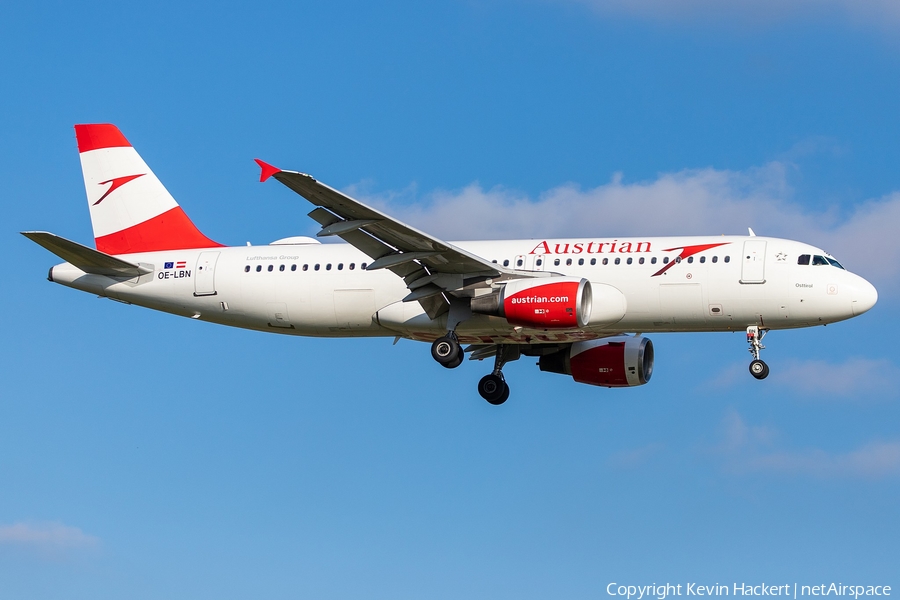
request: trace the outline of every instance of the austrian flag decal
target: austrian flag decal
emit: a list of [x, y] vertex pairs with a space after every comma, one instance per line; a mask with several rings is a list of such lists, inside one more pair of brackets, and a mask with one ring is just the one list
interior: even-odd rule
[[191, 277], [191, 270], [186, 268], [186, 261], [169, 261], [164, 262], [163, 269], [157, 275], [158, 279], [163, 280], [189, 278]]

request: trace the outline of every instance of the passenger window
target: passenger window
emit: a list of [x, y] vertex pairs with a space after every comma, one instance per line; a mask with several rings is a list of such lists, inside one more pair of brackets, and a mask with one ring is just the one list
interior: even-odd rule
[[639, 264], [644, 264], [645, 260], [645, 258], [644, 257], [640, 257], [639, 260]]
[[718, 259], [718, 257], [717, 256], [713, 256], [712, 259], [712, 263], [717, 263]]
[[568, 260], [567, 258], [566, 264], [567, 266], [571, 266], [572, 264], [572, 260], [570, 257]]
[[690, 264], [694, 263], [693, 262], [693, 258], [692, 256], [687, 259], [687, 262]]
[[701, 264], [706, 262], [706, 258], [705, 256], [701, 256], [699, 259], [699, 261]]
[[326, 266], [326, 270], [328, 270], [330, 271], [332, 267], [332, 264], [330, 263], [329, 262]]
[[828, 265], [828, 263], [823, 256], [815, 255], [813, 258], [812, 262], [813, 266], [817, 266]]
[[676, 264], [680, 264], [682, 261], [681, 255], [674, 258]]
[[360, 269], [365, 270], [367, 266], [367, 263], [361, 263]]
[[304, 264], [302, 268], [303, 271], [307, 271], [309, 266], [308, 264]]
[[314, 269], [315, 271], [319, 271], [320, 269], [320, 264], [315, 264]]
[[355, 263], [350, 263], [348, 269], [350, 270], [354, 270], [355, 268]]
[[507, 259], [506, 258], [503, 262], [503, 266], [506, 267], [510, 266], [509, 265], [509, 260]]
[[270, 264], [267, 269], [270, 273], [271, 272], [274, 270], [274, 265], [272, 265]]
[[554, 266], [559, 266], [560, 264], [560, 258], [559, 260], [558, 258], [554, 260]]
[[608, 265], [609, 259], [607, 258], [603, 258], [602, 263], [604, 265]]
[[621, 262], [621, 258], [617, 257], [614, 262], [615, 262], [616, 265], [619, 265]]
[[283, 272], [285, 269], [285, 265], [283, 264], [279, 266], [279, 271]]
[[291, 267], [291, 271], [293, 272], [297, 270], [297, 266], [296, 264], [292, 264]]
[[343, 270], [343, 263], [339, 263], [337, 266], [338, 271], [339, 270]]
[[631, 265], [633, 261], [633, 259], [632, 257], [628, 257], [626, 262], [627, 262], [628, 265]]
[[536, 265], [539, 266], [541, 266], [543, 264], [543, 260], [539, 258], [536, 261]]
[[522, 267], [523, 265], [523, 259], [517, 259], [516, 264], [517, 267]]
[[585, 259], [581, 258], [578, 260], [578, 264], [579, 266], [584, 265], [584, 260]]
[[499, 262], [495, 259], [491, 261], [493, 262], [492, 263], [496, 264]]
[[250, 272], [251, 269], [249, 265], [245, 266], [245, 272]]
[[262, 268], [262, 266], [261, 265], [257, 265], [256, 270], [257, 272], [261, 272]]
[[596, 258], [592, 258], [590, 262], [591, 266], [596, 265]]
[[669, 260], [669, 258], [668, 257], [664, 257], [663, 260], [663, 264], [668, 264]]
[[724, 260], [725, 263], [729, 263], [730, 261], [730, 256], [725, 256], [723, 260]]
[[657, 257], [652, 257], [651, 260], [651, 264], [656, 264], [657, 262]]
[[807, 254], [803, 254], [798, 257], [798, 260], [797, 264], [800, 265], [810, 265], [811, 255]]

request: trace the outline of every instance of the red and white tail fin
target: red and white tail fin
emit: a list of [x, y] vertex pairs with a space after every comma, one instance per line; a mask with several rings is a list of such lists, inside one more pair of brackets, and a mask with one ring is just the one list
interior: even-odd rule
[[116, 126], [109, 124], [82, 124], [75, 127], [83, 174], [97, 250], [112, 255], [179, 249], [215, 247], [222, 246], [203, 235], [196, 227]]

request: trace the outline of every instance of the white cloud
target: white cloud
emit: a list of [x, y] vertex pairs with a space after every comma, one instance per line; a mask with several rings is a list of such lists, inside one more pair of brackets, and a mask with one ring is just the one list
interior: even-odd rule
[[659, 21], [691, 21], [714, 22], [728, 21], [743, 25], [763, 25], [789, 20], [816, 20], [825, 19], [874, 24], [880, 27], [900, 23], [900, 5], [894, 0], [795, 0], [788, 2], [781, 0], [731, 0], [725, 2], [715, 0], [567, 0], [584, 5], [603, 15], [623, 15]]
[[[821, 360], [786, 360], [778, 369], [773, 371], [764, 385], [784, 388], [803, 398], [832, 400], [842, 398], [867, 401], [898, 397], [900, 393], [896, 385], [900, 378], [900, 369], [891, 360], [884, 358], [875, 359], [862, 357], [852, 357], [840, 362], [832, 362]], [[702, 386], [710, 390], [725, 389], [744, 384], [748, 375], [745, 363], [736, 363], [727, 367]]]
[[835, 453], [815, 448], [788, 450], [777, 448], [777, 432], [770, 427], [748, 425], [737, 412], [732, 411], [724, 418], [720, 427], [721, 443], [717, 450], [724, 459], [727, 467], [734, 472], [763, 472], [807, 475], [824, 478], [844, 477], [874, 479], [900, 475], [900, 441], [874, 441], [849, 452]]
[[793, 452], [783, 451], [749, 457], [745, 464], [751, 470], [806, 474], [821, 477], [846, 477], [877, 478], [900, 475], [900, 442], [893, 442], [873, 442], [851, 452], [834, 454], [818, 449]]
[[32, 523], [18, 522], [10, 525], [0, 525], [0, 545], [14, 545], [28, 547], [39, 550], [61, 550], [96, 546], [99, 542], [98, 538], [84, 533], [81, 529], [56, 522], [42, 522]]
[[763, 166], [740, 171], [705, 168], [662, 174], [650, 181], [624, 183], [621, 174], [616, 174], [608, 184], [585, 190], [571, 183], [548, 190], [536, 198], [502, 187], [485, 190], [475, 182], [458, 191], [439, 190], [417, 198], [414, 186], [400, 193], [366, 194], [356, 187], [352, 193], [365, 202], [379, 206], [404, 221], [445, 239], [470, 239], [595, 236], [744, 234], [752, 226], [757, 234], [801, 240], [824, 248], [843, 261], [848, 268], [872, 280], [881, 293], [896, 291], [900, 277], [900, 246], [895, 242], [897, 225], [900, 221], [900, 191], [842, 210], [837, 206], [814, 212], [796, 203], [786, 175], [791, 165], [785, 162], [773, 162]]
[[896, 397], [897, 393], [896, 383], [900, 378], [900, 370], [887, 359], [851, 358], [841, 363], [833, 363], [819, 360], [797, 361], [787, 361], [772, 377], [773, 381], [803, 395], [831, 398], [837, 396], [851, 396], [870, 397], [875, 394]]
[[652, 443], [641, 447], [620, 451], [613, 454], [608, 459], [607, 463], [611, 466], [619, 468], [634, 468], [645, 463], [658, 453], [663, 450], [664, 445], [660, 443]]

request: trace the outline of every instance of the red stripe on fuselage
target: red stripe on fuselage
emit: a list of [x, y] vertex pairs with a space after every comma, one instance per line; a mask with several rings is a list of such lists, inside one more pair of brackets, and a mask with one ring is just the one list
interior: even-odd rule
[[170, 250], [215, 247], [223, 246], [211, 240], [201, 233], [185, 214], [181, 207], [176, 207], [153, 218], [118, 232], [95, 238], [96, 248], [101, 252], [112, 255]]
[[111, 124], [82, 124], [80, 125], [74, 125], [75, 129], [79, 152], [81, 153], [97, 149], [116, 147], [128, 147], [132, 146], [116, 126]]

